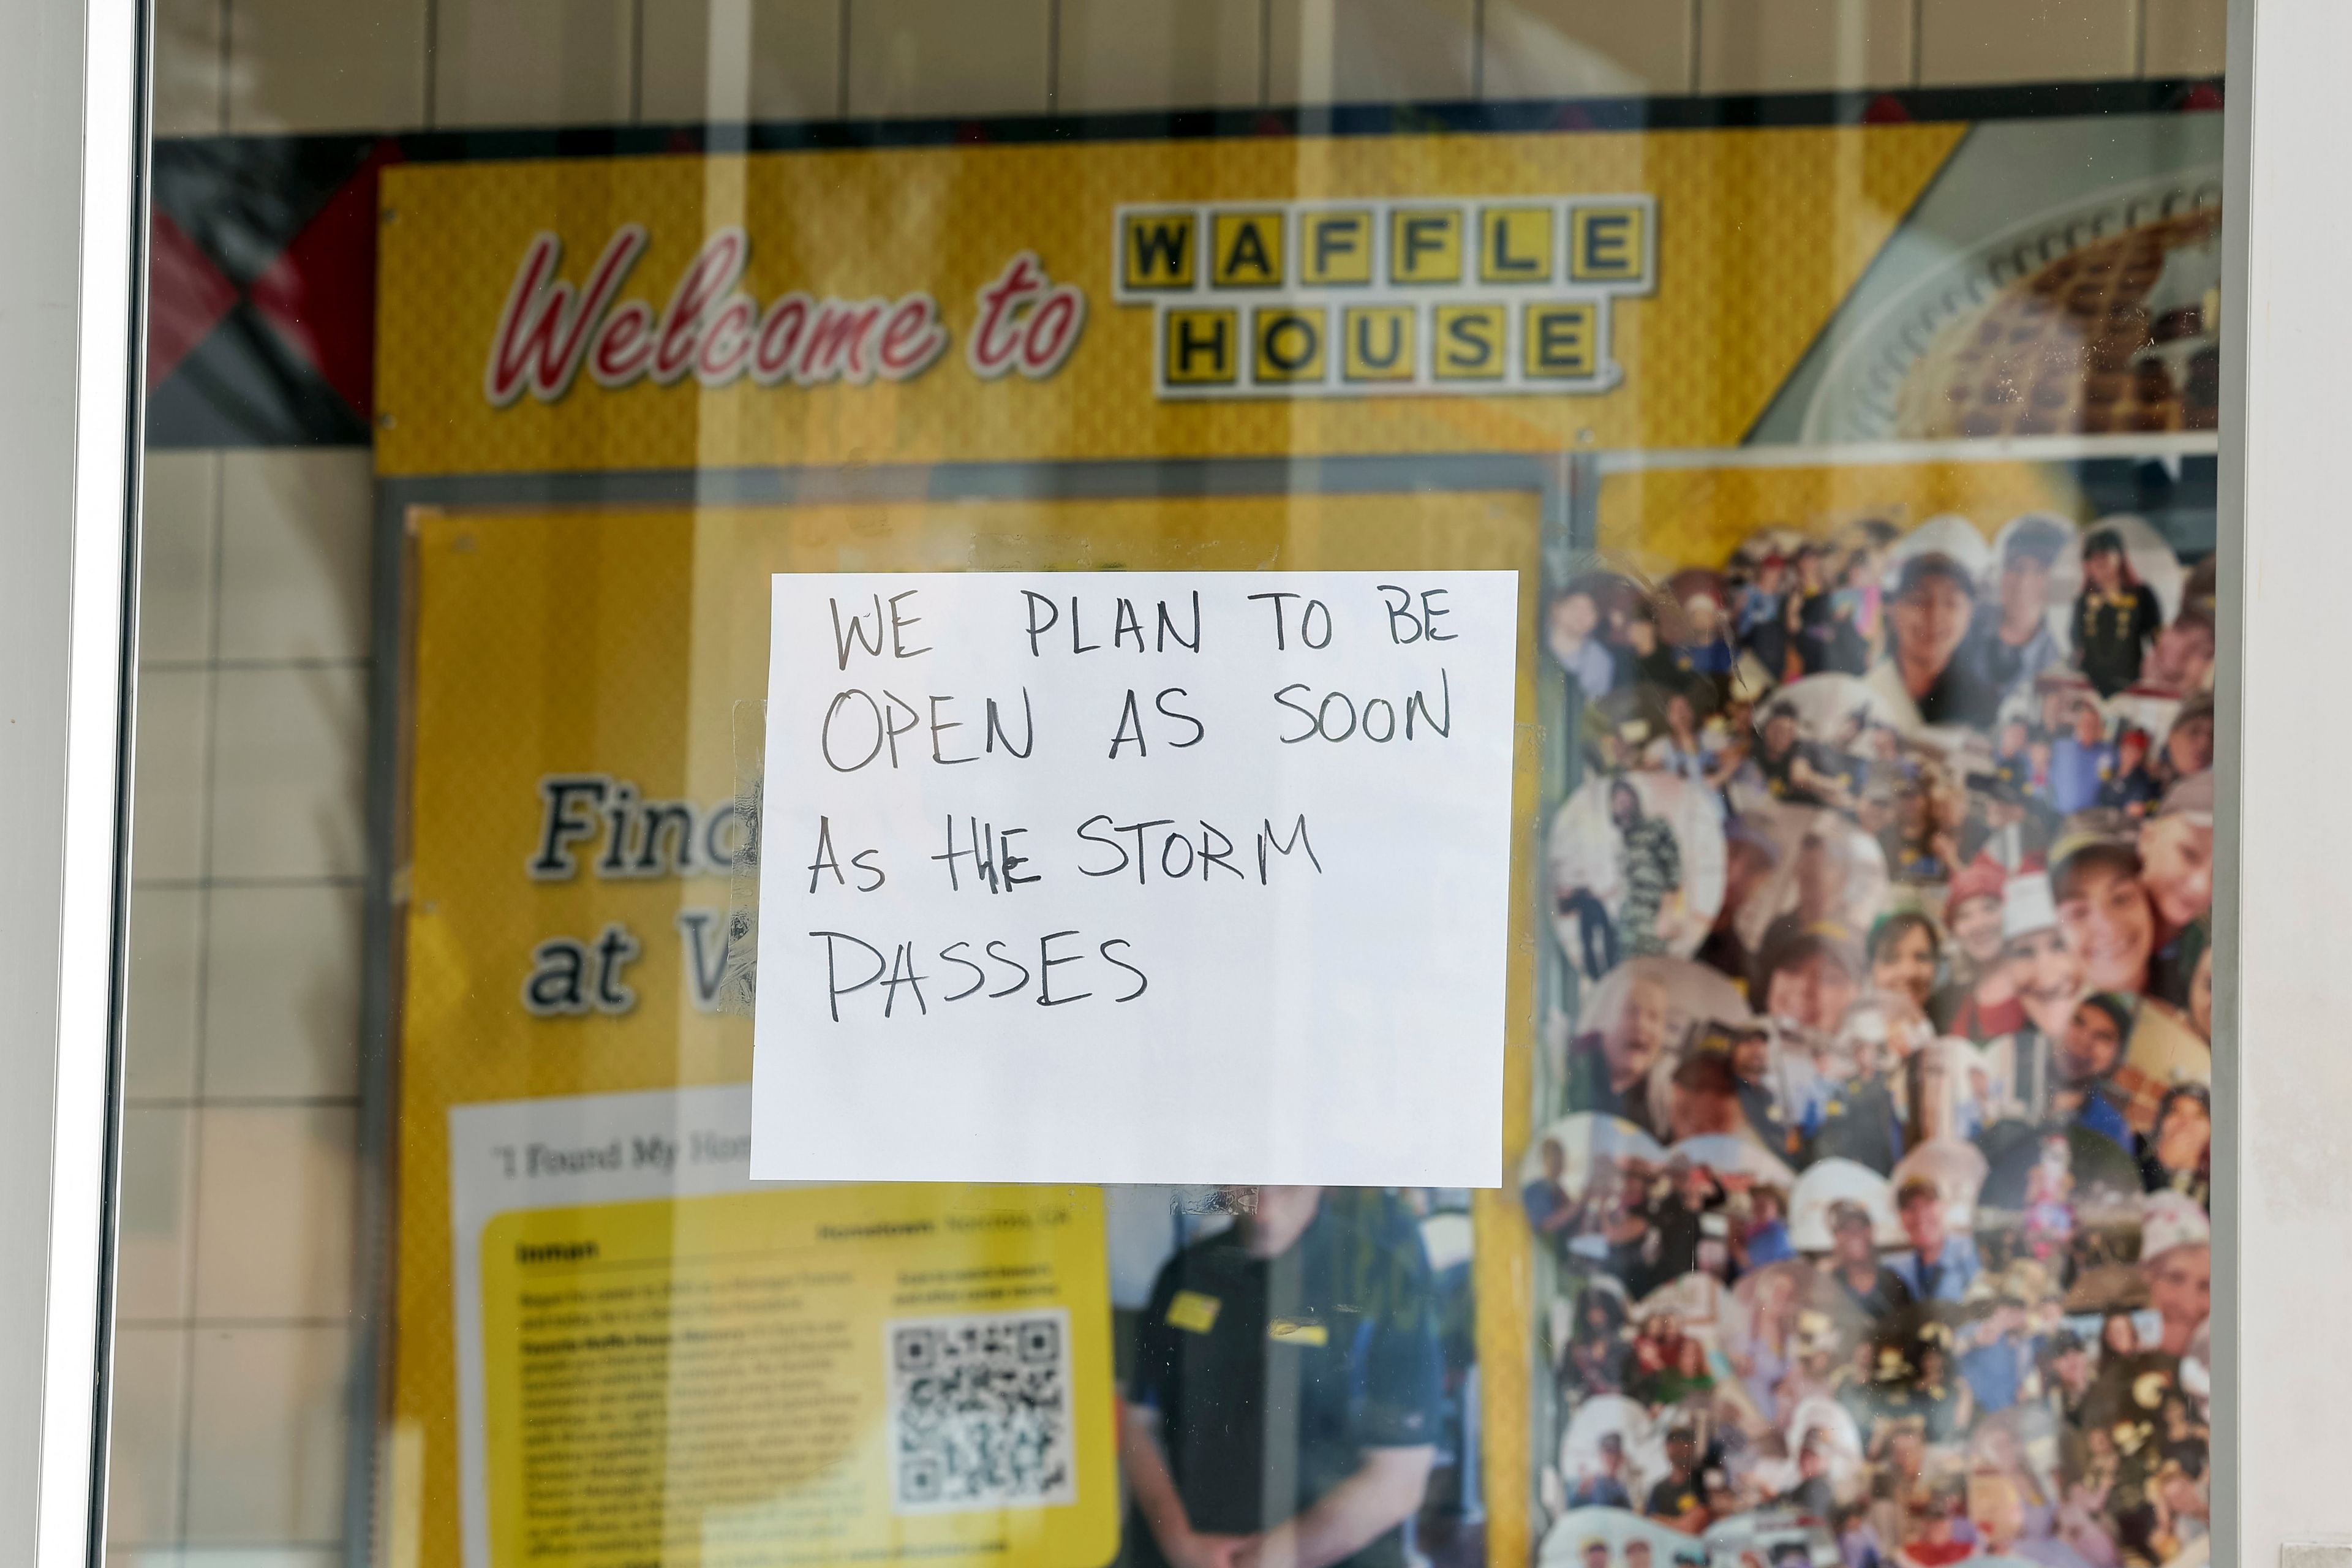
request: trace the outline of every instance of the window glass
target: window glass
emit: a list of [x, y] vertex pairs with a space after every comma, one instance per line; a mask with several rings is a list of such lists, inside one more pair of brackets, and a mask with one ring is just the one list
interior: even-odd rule
[[[110, 1558], [453, 1568], [677, 1563], [1188, 1568], [1937, 1568], [1968, 1556], [2088, 1568], [2197, 1561], [2208, 1509], [2215, 458], [2220, 405], [2221, 3], [2137, 7], [1279, 0], [711, 0], [698, 5], [256, 2], [159, 12], [124, 1115], [106, 1535]], [[869, 710], [867, 763], [824, 749]]]

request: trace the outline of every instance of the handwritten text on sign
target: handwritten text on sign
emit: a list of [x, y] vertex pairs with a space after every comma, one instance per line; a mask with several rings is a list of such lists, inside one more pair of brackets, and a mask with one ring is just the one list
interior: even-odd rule
[[1494, 1185], [1498, 1177], [1518, 581], [1513, 572], [779, 575], [774, 580], [763, 814], [752, 1175], [771, 1179]]

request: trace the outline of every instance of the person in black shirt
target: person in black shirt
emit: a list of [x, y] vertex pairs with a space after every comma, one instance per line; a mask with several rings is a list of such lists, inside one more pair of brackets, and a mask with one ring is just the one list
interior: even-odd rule
[[1797, 553], [1798, 581], [1790, 587], [1789, 599], [1797, 655], [1804, 675], [1822, 673], [1832, 668], [1832, 648], [1837, 635], [1832, 588], [1827, 579], [1828, 553], [1825, 546], [1809, 543]]
[[1906, 560], [1887, 612], [1892, 637], [1886, 658], [1874, 673], [1872, 684], [1900, 709], [1910, 705], [1924, 725], [1989, 727], [1996, 717], [2000, 693], [1978, 669], [1975, 659], [1960, 657], [1974, 616], [1975, 583], [1965, 568], [1949, 555], [1928, 550]]
[[1810, 752], [1800, 738], [1800, 725], [1793, 709], [1783, 703], [1775, 703], [1766, 710], [1752, 761], [1762, 779], [1766, 791], [1776, 800], [1808, 805], [1825, 804], [1817, 787], [1821, 782], [1813, 768]]
[[2155, 594], [2133, 575], [2119, 536], [2113, 530], [2101, 530], [2085, 540], [2083, 549], [2083, 584], [2075, 601], [2072, 626], [2075, 664], [2103, 700], [2137, 682], [2147, 647], [2162, 626], [2162, 613]]
[[1867, 1042], [1856, 1044], [1857, 1068], [1851, 1077], [1834, 1087], [1824, 1100], [1811, 1151], [1815, 1159], [1840, 1158], [1862, 1164], [1882, 1175], [1889, 1175], [1906, 1150], [1903, 1120], [1889, 1073], [1875, 1066], [1880, 1046]]
[[1696, 1270], [1704, 1230], [1703, 1215], [1722, 1204], [1723, 1191], [1708, 1169], [1677, 1155], [1668, 1164], [1665, 1183], [1642, 1212], [1657, 1247], [1640, 1280], [1636, 1295], [1643, 1295]]
[[1421, 1506], [1438, 1437], [1442, 1369], [1436, 1305], [1425, 1256], [1411, 1213], [1382, 1190], [1307, 1187], [1239, 1188], [1234, 1226], [1187, 1247], [1161, 1269], [1142, 1318], [1134, 1402], [1125, 1411], [1120, 1453], [1132, 1502], [1130, 1561], [1148, 1568], [1252, 1568], [1260, 1559], [1301, 1568], [1407, 1568], [1402, 1525]]
[[1671, 692], [1686, 689], [1692, 674], [1688, 658], [1662, 639], [1652, 605], [1643, 600], [1635, 604], [1625, 624], [1625, 644], [1619, 651], [1620, 685], [1640, 685], [1651, 688], [1661, 702]]
[[1671, 1472], [1651, 1489], [1643, 1511], [1649, 1517], [1694, 1535], [1703, 1531], [1709, 1521], [1704, 1487], [1699, 1478], [1700, 1451], [1694, 1429], [1678, 1426], [1668, 1434], [1664, 1452]]
[[1634, 1354], [1626, 1328], [1622, 1300], [1610, 1290], [1588, 1285], [1578, 1297], [1574, 1308], [1574, 1328], [1560, 1372], [1561, 1385], [1575, 1394], [1586, 1397], [1623, 1393], [1635, 1373]]

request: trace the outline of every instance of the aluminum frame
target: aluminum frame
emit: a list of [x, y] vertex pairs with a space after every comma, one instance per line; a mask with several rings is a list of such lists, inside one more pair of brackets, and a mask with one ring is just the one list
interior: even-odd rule
[[9, 479], [8, 570], [0, 573], [1, 808], [12, 828], [0, 841], [0, 972], [12, 1003], [0, 1061], [0, 1248], [10, 1263], [0, 1274], [0, 1563], [66, 1568], [91, 1560], [102, 1537], [110, 1241], [107, 1198], [112, 1164], [128, 767], [136, 570], [130, 520], [136, 515], [141, 381], [132, 372], [142, 334], [147, 12], [142, 0], [0, 0], [0, 27], [13, 46], [0, 54], [0, 208], [10, 215], [0, 254], [0, 469]]

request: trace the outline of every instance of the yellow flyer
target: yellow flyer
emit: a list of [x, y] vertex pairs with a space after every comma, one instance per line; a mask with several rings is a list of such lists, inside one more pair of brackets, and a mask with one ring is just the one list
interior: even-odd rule
[[735, 1089], [505, 1102], [454, 1115], [462, 1380], [484, 1488], [468, 1488], [467, 1528], [492, 1562], [556, 1561], [601, 1568], [646, 1562], [751, 1565], [826, 1561], [1094, 1568], [1116, 1551], [1118, 1525], [1102, 1200], [1098, 1189], [1055, 1187], [753, 1187], [741, 1178], [749, 1097]]

